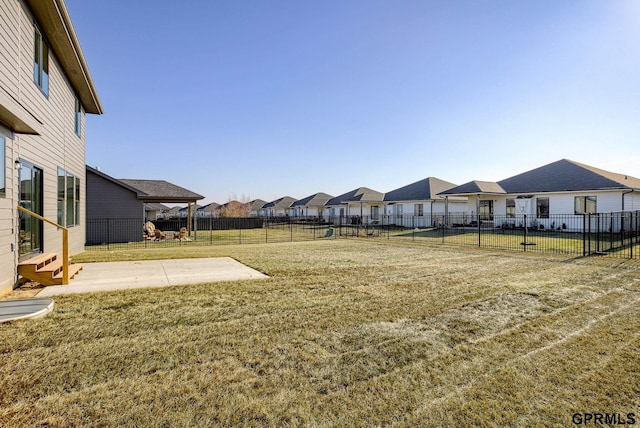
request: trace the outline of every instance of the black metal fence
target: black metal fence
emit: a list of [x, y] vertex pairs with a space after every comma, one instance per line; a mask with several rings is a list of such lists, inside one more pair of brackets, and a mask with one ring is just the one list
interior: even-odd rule
[[473, 246], [482, 248], [564, 254], [576, 256], [602, 255], [629, 258], [640, 258], [639, 244], [640, 234], [640, 211], [576, 215], [550, 215], [545, 218], [524, 215], [506, 216], [493, 215], [481, 217], [465, 214], [417, 216], [379, 216], [375, 218], [358, 216], [323, 218], [278, 217], [272, 218], [198, 218], [189, 222], [185, 219], [161, 220], [152, 222], [161, 233], [156, 236], [147, 236], [144, 232], [144, 224], [138, 219], [101, 219], [89, 221], [87, 227], [87, 250], [95, 250], [125, 248], [154, 248], [167, 246], [265, 243], [345, 238], [360, 238], [420, 242], [438, 244]]

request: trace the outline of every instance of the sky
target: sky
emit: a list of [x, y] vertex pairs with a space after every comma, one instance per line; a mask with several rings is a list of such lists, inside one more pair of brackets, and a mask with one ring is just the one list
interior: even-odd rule
[[65, 0], [104, 109], [104, 115], [86, 115], [86, 163], [116, 178], [163, 179], [205, 196], [201, 204], [239, 199], [272, 201], [285, 195], [300, 199], [321, 191], [336, 196], [363, 186], [385, 193], [430, 176], [461, 185], [472, 180], [498, 181], [564, 158], [599, 168], [640, 178], [640, 2], [633, 0], [538, 0], [534, 1], [438, 0], [295, 1], [281, 0], [113, 0], [105, 1]]

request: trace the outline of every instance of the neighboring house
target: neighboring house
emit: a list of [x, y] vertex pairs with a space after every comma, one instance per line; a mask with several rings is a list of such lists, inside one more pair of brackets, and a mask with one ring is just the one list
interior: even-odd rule
[[179, 206], [175, 206], [171, 208], [166, 212], [166, 218], [169, 219], [174, 219], [179, 218], [180, 211], [181, 207]]
[[18, 211], [19, 205], [69, 229], [69, 250], [71, 255], [84, 251], [85, 233], [85, 113], [102, 114], [103, 110], [76, 33], [63, 0], [0, 0], [0, 264], [0, 295], [11, 291], [18, 278], [18, 263], [43, 252], [62, 254], [62, 233], [58, 228]]
[[116, 179], [96, 169], [86, 166], [87, 188], [86, 209], [87, 227], [87, 234], [86, 241], [87, 245], [100, 244], [106, 242], [133, 242], [143, 240], [143, 227], [146, 220], [144, 205], [152, 203], [184, 203], [193, 204], [204, 197], [196, 193], [162, 180], [144, 180]]
[[285, 196], [265, 204], [264, 204], [261, 210], [263, 216], [268, 217], [281, 217], [290, 216], [290, 205], [296, 201], [294, 197]]
[[206, 218], [216, 218], [220, 216], [221, 205], [214, 202], [197, 209], [197, 217]]
[[438, 196], [440, 192], [456, 187], [455, 184], [433, 177], [429, 177], [419, 181], [388, 192], [384, 196], [385, 214], [389, 216], [389, 224], [401, 225], [407, 227], [427, 227], [436, 226], [446, 214], [462, 213], [467, 210], [467, 197], [452, 197]]
[[186, 207], [183, 207], [179, 208], [177, 217], [180, 218], [189, 218], [193, 217], [194, 210], [196, 211], [202, 208], [200, 205], [191, 206], [189, 203]]
[[144, 203], [145, 215], [145, 220], [154, 221], [160, 219], [165, 219], [165, 213], [170, 209], [167, 206], [159, 203]]
[[[605, 213], [640, 210], [640, 179], [623, 174], [610, 172], [569, 160], [563, 159], [497, 182], [472, 182], [441, 192], [441, 195], [468, 196], [471, 215], [476, 217], [479, 213], [480, 220], [493, 222], [497, 226], [519, 226], [522, 222], [523, 216], [527, 214], [527, 225], [541, 228], [582, 229], [581, 214], [590, 213]], [[618, 225], [610, 225], [614, 230]]]
[[237, 217], [235, 218], [244, 217], [249, 217], [251, 209], [251, 202], [241, 202], [234, 200], [226, 203], [221, 206], [220, 211], [220, 215], [224, 217]]
[[253, 217], [261, 216], [262, 214], [262, 207], [268, 202], [260, 199], [256, 199], [249, 202], [250, 206], [250, 216]]
[[318, 217], [322, 218], [324, 214], [325, 204], [334, 197], [325, 193], [320, 192], [296, 201], [291, 206], [292, 213], [291, 215], [295, 217]]
[[325, 205], [325, 216], [335, 222], [338, 218], [355, 217], [373, 222], [378, 222], [382, 213], [384, 194], [365, 187], [364, 186], [330, 199]]

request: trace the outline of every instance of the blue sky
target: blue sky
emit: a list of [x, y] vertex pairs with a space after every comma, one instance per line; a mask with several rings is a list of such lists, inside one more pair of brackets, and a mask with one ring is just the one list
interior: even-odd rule
[[87, 115], [87, 163], [117, 178], [165, 179], [206, 196], [205, 202], [226, 203], [231, 197], [271, 200], [287, 195], [299, 199], [320, 191], [336, 196], [363, 185], [383, 193], [430, 176], [460, 184], [473, 180], [500, 180], [563, 158], [640, 178], [640, 2], [633, 0], [443, 1], [309, 1], [113, 0], [105, 1], [65, 0], [105, 110], [102, 116]]

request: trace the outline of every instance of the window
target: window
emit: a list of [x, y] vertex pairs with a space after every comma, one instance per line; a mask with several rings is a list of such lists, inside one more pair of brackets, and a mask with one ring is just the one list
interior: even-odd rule
[[6, 141], [4, 137], [0, 134], [0, 196], [6, 196]]
[[506, 217], [509, 218], [515, 218], [516, 216], [516, 208], [515, 199], [509, 198], [507, 199], [506, 200]]
[[395, 205], [395, 211], [397, 216], [402, 216], [403, 214], [403, 206], [402, 204], [399, 204]]
[[57, 198], [58, 224], [67, 227], [80, 224], [80, 179], [61, 168], [58, 168], [58, 187]]
[[419, 216], [424, 216], [424, 204], [415, 204], [414, 207], [414, 215]]
[[81, 136], [82, 122], [82, 107], [80, 102], [78, 98], [76, 96], [75, 101], [75, 113], [74, 128], [76, 135]]
[[379, 206], [372, 206], [371, 209], [371, 214], [372, 220], [378, 220], [379, 216]]
[[49, 47], [38, 28], [34, 26], [34, 70], [33, 68], [34, 76], [34, 81], [47, 97], [49, 93]]
[[57, 171], [57, 222], [60, 225], [64, 225], [64, 212], [65, 190], [65, 178], [66, 174], [63, 168], [58, 168]]
[[479, 205], [479, 211], [478, 211], [480, 218], [480, 220], [493, 220], [493, 200], [480, 200]]
[[575, 214], [585, 214], [596, 213], [597, 209], [596, 196], [576, 196], [574, 200], [574, 206]]
[[536, 217], [541, 219], [545, 219], [549, 218], [549, 198], [536, 198]]

